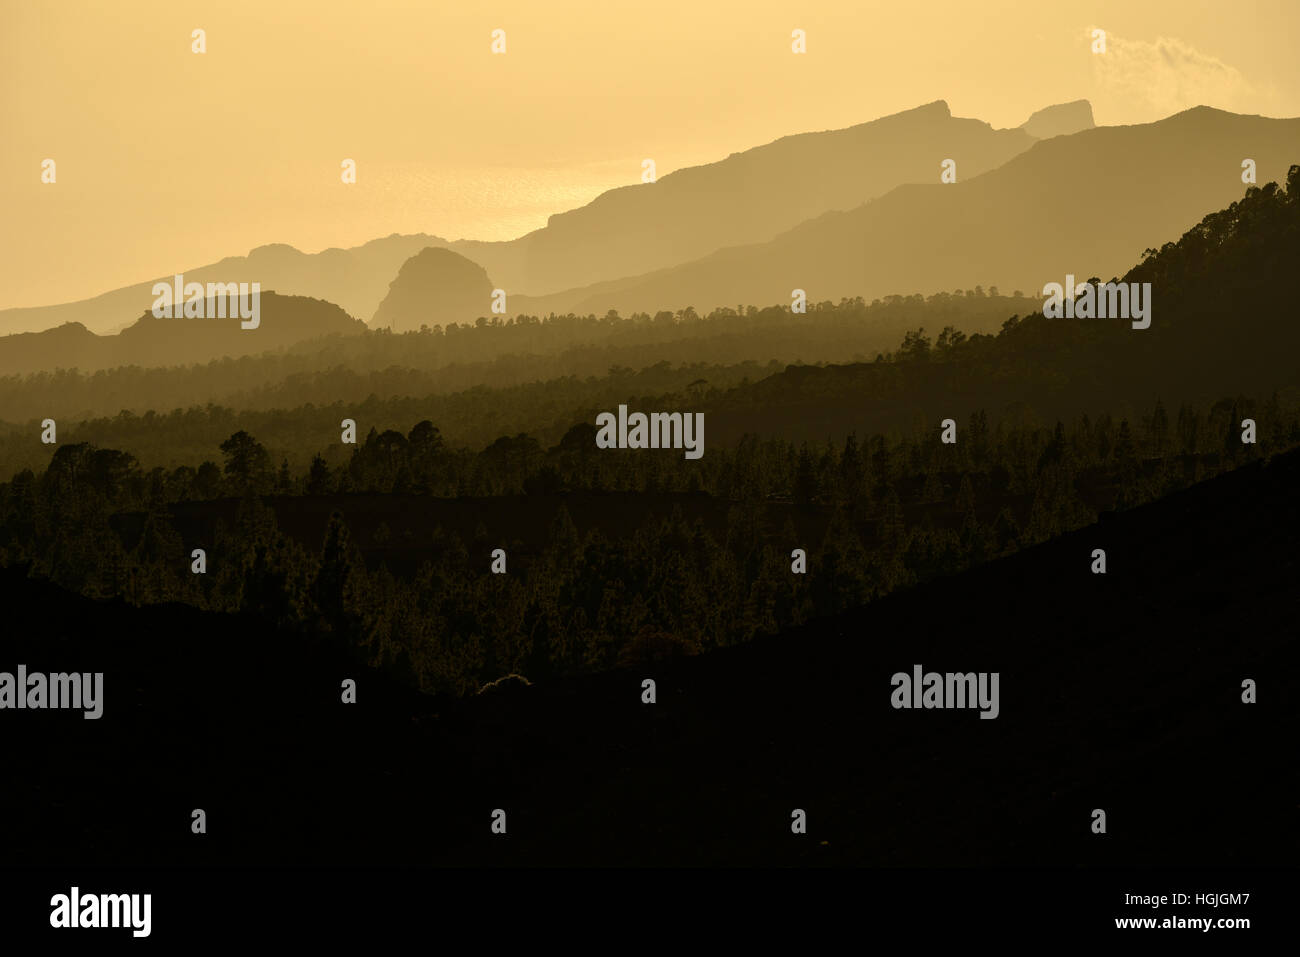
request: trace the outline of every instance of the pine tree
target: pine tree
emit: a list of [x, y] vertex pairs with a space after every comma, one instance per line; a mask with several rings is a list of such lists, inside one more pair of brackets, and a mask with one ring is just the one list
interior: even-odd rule
[[355, 598], [363, 584], [364, 569], [342, 514], [336, 510], [330, 516], [317, 572], [311, 588], [311, 598], [319, 614], [321, 624], [333, 637], [336, 644], [348, 647], [354, 646], [360, 639], [360, 618], [357, 612]]
[[324, 495], [331, 491], [332, 481], [331, 472], [323, 457], [318, 454], [313, 457], [308, 475], [306, 489], [308, 495]]

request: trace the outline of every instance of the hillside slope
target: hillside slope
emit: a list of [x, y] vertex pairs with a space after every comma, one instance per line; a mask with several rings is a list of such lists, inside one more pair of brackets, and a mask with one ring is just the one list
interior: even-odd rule
[[478, 263], [505, 289], [534, 296], [684, 263], [734, 244], [763, 242], [804, 221], [831, 211], [850, 209], [906, 183], [937, 181], [942, 160], [952, 157], [968, 177], [995, 168], [1032, 146], [1035, 138], [1020, 129], [998, 130], [979, 120], [954, 117], [943, 100], [844, 129], [794, 135], [735, 154], [715, 163], [673, 171], [652, 184], [639, 184], [611, 190], [581, 208], [551, 216], [546, 227], [507, 243], [456, 242], [451, 247]]
[[732, 247], [680, 266], [543, 297], [514, 297], [510, 304], [511, 313], [590, 313], [674, 310], [690, 306], [702, 312], [722, 304], [790, 302], [793, 288], [803, 289], [812, 301], [944, 291], [992, 285], [1036, 291], [1049, 281], [1064, 283], [1066, 274], [1107, 278], [1120, 274], [1144, 252], [1187, 230], [1209, 210], [1220, 208], [1243, 195], [1241, 159], [1254, 158], [1259, 183], [1284, 180], [1290, 164], [1300, 160], [1300, 119], [1277, 120], [1198, 107], [1149, 125], [1097, 128], [1044, 140], [996, 169], [980, 175], [958, 163], [956, 183], [927, 182], [901, 186], [878, 199], [847, 212], [826, 213], [767, 242]]
[[[0, 585], [9, 613], [4, 669], [104, 671], [104, 716], [10, 710], [7, 760], [21, 772], [0, 793], [0, 810], [26, 825], [8, 836], [5, 855], [12, 863], [331, 864], [806, 864], [1082, 866], [1291, 865], [1300, 846], [1295, 801], [1300, 769], [1291, 754], [1300, 684], [1292, 617], [1300, 571], [1292, 543], [1300, 532], [1300, 453], [1227, 475], [961, 576], [941, 579], [811, 627], [706, 656], [451, 701], [420, 697], [349, 665], [332, 653], [239, 621], [171, 605], [144, 609], [87, 601], [5, 569]], [[976, 712], [893, 710], [890, 676], [917, 664], [928, 670], [999, 672], [1000, 715], [981, 721]], [[339, 704], [340, 681], [358, 678], [358, 705]], [[190, 810], [200, 806], [209, 816], [206, 836], [190, 834]], [[488, 831], [493, 808], [508, 810], [508, 838]], [[1090, 552], [1108, 549], [1108, 575], [1089, 574]], [[1108, 812], [1107, 835], [1089, 833], [1093, 808]], [[1242, 704], [1241, 682], [1259, 681], [1259, 704]], [[808, 812], [808, 834], [790, 833], [793, 808]], [[657, 679], [658, 703], [641, 704], [641, 681]]]
[[979, 408], [998, 416], [1028, 409], [1048, 422], [1085, 413], [1102, 395], [1116, 412], [1122, 404], [1148, 413], [1158, 399], [1209, 403], [1236, 394], [1261, 395], [1300, 388], [1293, 357], [1300, 343], [1290, 292], [1294, 262], [1300, 255], [1300, 165], [1290, 170], [1287, 190], [1268, 183], [1210, 216], [1122, 273], [1124, 282], [1151, 284], [1151, 326], [1137, 331], [1127, 319], [1045, 319], [1040, 312], [1008, 325], [996, 339], [977, 338], [946, 350], [918, 351], [902, 362], [845, 364], [820, 368], [794, 366], [756, 383], [733, 389], [705, 407], [714, 441], [733, 442], [748, 431], [804, 439], [889, 429], [923, 420], [934, 427], [947, 416], [961, 420]]
[[[242, 329], [240, 317], [209, 318], [157, 317], [147, 311], [117, 335], [97, 335], [78, 323], [69, 323], [47, 331], [0, 337], [0, 376], [61, 369], [100, 370], [131, 366], [150, 368], [206, 363], [224, 358], [257, 355], [322, 337], [360, 335], [367, 327], [330, 302], [263, 291], [260, 295], [258, 326]], [[204, 312], [213, 313], [213, 301], [208, 301]]]

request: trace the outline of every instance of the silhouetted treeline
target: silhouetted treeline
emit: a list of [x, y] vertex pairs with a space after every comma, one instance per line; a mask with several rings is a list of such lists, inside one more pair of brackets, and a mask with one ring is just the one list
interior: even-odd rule
[[[1146, 502], [1220, 471], [1300, 444], [1300, 409], [1237, 397], [1207, 409], [1155, 407], [1142, 421], [1116, 421], [1106, 414], [1048, 428], [991, 427], [982, 411], [961, 424], [958, 444], [942, 444], [937, 430], [896, 440], [879, 435], [816, 446], [753, 437], [689, 463], [677, 451], [598, 451], [585, 423], [548, 450], [528, 436], [503, 437], [478, 453], [451, 450], [427, 420], [401, 432], [370, 433], [345, 465], [333, 470], [318, 459], [304, 475], [277, 465], [254, 436], [238, 431], [221, 444], [221, 466], [142, 472], [129, 454], [85, 445], [61, 445], [44, 474], [25, 472], [0, 487], [0, 547], [4, 562], [88, 595], [145, 603], [179, 600], [212, 610], [253, 612], [286, 629], [337, 642], [426, 690], [464, 693], [511, 672], [534, 679], [733, 644], [869, 601], [904, 585], [955, 572], [1092, 522], [1100, 511]], [[486, 528], [419, 527], [409, 520], [422, 496], [498, 496]], [[584, 505], [581, 534], [564, 502], [630, 490], [644, 507], [634, 519], [591, 523]], [[200, 536], [175, 516], [196, 510], [220, 517]], [[337, 514], [307, 530], [297, 518], [323, 501]], [[547, 509], [545, 534], [521, 533], [539, 508]], [[1242, 444], [1241, 419], [1255, 419], [1259, 444]], [[491, 574], [491, 551], [506, 549], [507, 574]], [[807, 574], [792, 573], [792, 550], [807, 552]], [[204, 549], [205, 574], [194, 574], [193, 548]], [[237, 502], [182, 503], [233, 494]], [[673, 501], [681, 491], [695, 491], [700, 498]]]
[[[59, 444], [89, 443], [126, 450], [148, 466], [199, 466], [219, 443], [237, 430], [257, 435], [279, 462], [287, 459], [294, 470], [304, 470], [318, 451], [333, 463], [345, 461], [352, 447], [341, 443], [341, 420], [355, 419], [363, 437], [367, 430], [409, 429], [409, 423], [425, 418], [436, 420], [446, 441], [462, 447], [481, 448], [505, 432], [529, 432], [549, 443], [558, 440], [575, 421], [594, 417], [593, 408], [612, 408], [634, 396], [685, 395], [698, 403], [707, 392], [770, 375], [781, 367], [747, 363], [729, 366], [684, 365], [675, 367], [665, 362], [635, 370], [615, 367], [599, 378], [567, 378], [497, 389], [479, 387], [447, 395], [422, 395], [418, 372], [396, 370], [372, 378], [386, 380], [398, 395], [382, 398], [368, 390], [367, 379], [341, 369], [312, 379], [312, 393], [320, 388], [324, 402], [285, 409], [270, 405], [237, 411], [225, 406], [192, 407], [160, 414], [151, 410], [140, 416], [124, 411], [113, 416], [76, 423], [58, 422]], [[0, 437], [0, 476], [7, 477], [24, 468], [41, 468], [49, 461], [54, 448], [40, 443], [41, 422], [35, 421]], [[342, 391], [363, 397], [344, 402], [322, 384], [350, 382]]]
[[[691, 309], [621, 317], [617, 315], [481, 318], [476, 325], [452, 325], [398, 335], [385, 330], [307, 340], [278, 353], [222, 359], [182, 368], [144, 368], [134, 365], [91, 373], [76, 372], [76, 353], [54, 342], [43, 372], [0, 377], [0, 416], [10, 424], [49, 417], [72, 420], [116, 415], [124, 409], [140, 414], [213, 403], [236, 409], [302, 406], [419, 395], [441, 395], [481, 386], [505, 387], [565, 377], [605, 376], [612, 367], [638, 370], [664, 362], [697, 366], [868, 360], [892, 348], [908, 328], [953, 326], [969, 333], [994, 331], [1008, 315], [1032, 307], [1031, 301], [977, 288], [952, 294], [896, 296], [866, 304], [860, 299], [808, 304], [808, 314], [793, 314], [788, 306], [727, 308], [700, 317]], [[236, 330], [231, 333], [241, 345], [256, 344], [258, 333]], [[8, 342], [0, 338], [0, 359]]]

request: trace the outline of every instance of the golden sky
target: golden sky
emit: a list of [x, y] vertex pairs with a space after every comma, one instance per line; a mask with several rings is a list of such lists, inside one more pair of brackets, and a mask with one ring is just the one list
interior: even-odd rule
[[[761, 1], [447, 3], [440, 0], [220, 0], [0, 1], [0, 308], [69, 301], [282, 241], [309, 252], [397, 233], [429, 232], [448, 238], [508, 239], [545, 224], [546, 215], [582, 204], [612, 186], [639, 182], [642, 158], [654, 158], [660, 176], [797, 132], [849, 126], [941, 98], [955, 114], [1013, 127], [1044, 105], [1087, 97], [1100, 125], [1146, 122], [1198, 104], [1273, 116], [1300, 116], [1300, 4], [1294, 0], [1184, 0], [786, 3]], [[338, 175], [344, 157], [358, 161], [358, 183], [346, 187]], [[1090, 53], [1089, 28], [1107, 30], [1107, 56]], [[790, 53], [794, 28], [807, 31], [807, 55]], [[506, 30], [507, 54], [491, 54], [491, 31]], [[44, 158], [57, 162], [57, 184], [39, 182]], [[191, 53], [193, 29], [206, 30], [207, 53]]]

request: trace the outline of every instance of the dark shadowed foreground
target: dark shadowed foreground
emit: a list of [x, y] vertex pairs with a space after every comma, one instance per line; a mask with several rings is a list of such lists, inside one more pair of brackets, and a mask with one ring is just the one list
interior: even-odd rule
[[[104, 671], [104, 715], [95, 722], [73, 712], [0, 710], [6, 776], [0, 815], [17, 825], [5, 837], [9, 864], [440, 864], [1260, 865], [1292, 865], [1299, 850], [1296, 647], [1298, 453], [1231, 473], [1004, 560], [879, 601], [868, 608], [745, 646], [653, 667], [495, 691], [459, 701], [423, 697], [247, 621], [174, 605], [142, 608], [87, 601], [7, 569], [0, 578], [6, 613], [0, 671]], [[917, 664], [929, 671], [1000, 672], [1000, 717], [981, 721], [976, 710], [893, 710], [890, 677]], [[357, 678], [359, 704], [340, 704], [341, 680]], [[1108, 575], [1090, 574], [1091, 550], [1107, 549]], [[658, 680], [658, 703], [641, 704], [641, 681]], [[208, 834], [190, 833], [193, 808], [207, 811]], [[807, 811], [808, 834], [790, 833], [794, 808]], [[1106, 810], [1108, 834], [1089, 832], [1094, 808]], [[1240, 701], [1245, 678], [1257, 680], [1259, 704]], [[489, 831], [495, 808], [507, 811], [508, 834]]]

